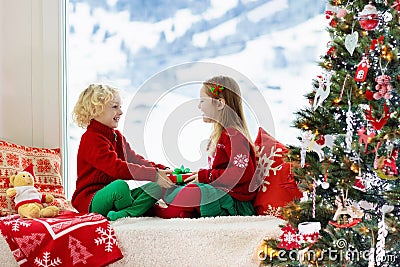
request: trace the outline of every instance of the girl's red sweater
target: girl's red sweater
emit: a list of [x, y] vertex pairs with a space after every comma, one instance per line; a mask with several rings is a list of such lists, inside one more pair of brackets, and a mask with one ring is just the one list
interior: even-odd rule
[[72, 205], [80, 212], [89, 212], [89, 207], [92, 199], [95, 193], [110, 183], [118, 179], [129, 180], [139, 180], [156, 181], [156, 168], [165, 169], [164, 165], [154, 163], [144, 159], [143, 157], [135, 153], [131, 148], [125, 137], [117, 130], [108, 127], [93, 119], [87, 128], [86, 132], [82, 135], [78, 151], [77, 160], [77, 174], [76, 189], [72, 197]]
[[198, 182], [211, 184], [215, 187], [224, 190], [235, 199], [242, 201], [249, 201], [253, 200], [256, 194], [256, 191], [251, 191], [249, 187], [255, 173], [256, 165], [256, 159], [254, 149], [246, 137], [242, 133], [237, 130], [232, 128], [228, 128], [222, 132], [221, 136], [217, 144], [214, 156], [209, 158], [209, 169], [200, 169], [198, 172]]

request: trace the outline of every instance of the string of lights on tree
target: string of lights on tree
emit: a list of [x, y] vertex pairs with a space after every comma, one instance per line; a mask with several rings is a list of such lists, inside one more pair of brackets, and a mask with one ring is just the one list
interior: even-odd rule
[[293, 173], [299, 187], [303, 192], [303, 197], [285, 206], [281, 215], [288, 223], [281, 228], [282, 234], [278, 240], [265, 240], [259, 249], [258, 255], [263, 264], [270, 266], [400, 266], [400, 184], [398, 151], [400, 147], [399, 107], [400, 87], [399, 49], [400, 35], [400, 0], [377, 0], [373, 1], [355, 0], [328, 0], [326, 6], [327, 30], [331, 36], [327, 46], [326, 54], [322, 55], [319, 64], [321, 71], [312, 82], [312, 89], [305, 97], [309, 99], [310, 105], [296, 112], [296, 118], [292, 125], [300, 130], [299, 146], [290, 146], [290, 151], [287, 157], [293, 163]]

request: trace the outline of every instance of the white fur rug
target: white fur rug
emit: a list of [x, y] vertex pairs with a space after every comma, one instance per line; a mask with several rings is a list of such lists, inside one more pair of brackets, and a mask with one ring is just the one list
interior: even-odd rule
[[236, 216], [228, 217], [203, 218], [195, 219], [174, 219], [146, 218], [127, 218], [116, 221], [112, 224], [116, 232], [124, 258], [111, 266], [247, 266], [258, 266], [257, 249], [264, 237], [278, 238], [281, 232], [278, 224], [284, 224], [284, 221], [271, 216], [252, 216], [248, 217]]
[[[286, 222], [271, 216], [232, 216], [228, 217], [203, 218], [195, 219], [164, 219], [153, 217], [127, 218], [118, 220], [112, 223], [116, 233], [124, 258], [110, 266], [114, 267], [127, 266], [207, 266], [258, 266], [257, 249], [264, 238], [278, 238], [281, 233], [279, 226]], [[0, 266], [18, 266], [13, 257], [4, 239], [0, 237]]]

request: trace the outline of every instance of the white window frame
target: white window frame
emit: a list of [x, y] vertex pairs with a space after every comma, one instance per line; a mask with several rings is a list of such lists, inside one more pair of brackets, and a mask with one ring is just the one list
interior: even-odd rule
[[61, 74], [62, 72], [61, 79], [62, 96], [61, 107], [61, 124], [62, 134], [61, 138], [62, 166], [62, 173], [64, 189], [66, 195], [69, 200], [72, 195], [69, 188], [68, 177], [70, 177], [69, 168], [69, 152], [68, 147], [69, 129], [68, 125], [70, 116], [68, 106], [68, 82], [67, 59], [67, 36], [68, 32], [67, 13], [67, 0], [61, 2], [61, 28], [60, 32], [61, 40]]

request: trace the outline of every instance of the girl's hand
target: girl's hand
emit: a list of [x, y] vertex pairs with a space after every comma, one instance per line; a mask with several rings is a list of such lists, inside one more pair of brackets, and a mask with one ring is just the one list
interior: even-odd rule
[[174, 184], [170, 179], [169, 180], [168, 174], [170, 174], [173, 172], [170, 170], [158, 170], [157, 173], [157, 178], [156, 180], [157, 184], [163, 188], [169, 188], [175, 185]]
[[184, 180], [185, 183], [198, 183], [198, 173], [196, 172], [194, 172], [194, 174]]

